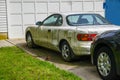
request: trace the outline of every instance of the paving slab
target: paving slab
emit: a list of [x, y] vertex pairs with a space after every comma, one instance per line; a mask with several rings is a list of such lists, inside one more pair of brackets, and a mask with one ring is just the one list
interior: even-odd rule
[[3, 47], [14, 46], [14, 45], [6, 40], [0, 40], [0, 47]]

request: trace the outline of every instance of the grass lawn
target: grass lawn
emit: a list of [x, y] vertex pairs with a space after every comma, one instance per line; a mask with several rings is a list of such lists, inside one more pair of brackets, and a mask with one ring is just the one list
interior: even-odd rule
[[53, 65], [53, 64], [43, 61], [41, 61], [30, 55], [25, 53], [25, 52], [20, 49], [16, 47], [3, 47], [1, 48], [0, 49], [0, 80], [81, 80], [81, 79], [73, 74], [63, 70], [61, 70]]

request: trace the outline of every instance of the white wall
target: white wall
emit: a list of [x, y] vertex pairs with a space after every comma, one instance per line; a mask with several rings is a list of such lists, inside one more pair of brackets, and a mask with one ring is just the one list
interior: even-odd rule
[[6, 0], [0, 0], [0, 32], [7, 32], [7, 17], [6, 12], [7, 14], [6, 5]]
[[24, 37], [24, 33], [26, 28], [28, 25], [32, 25], [35, 24], [36, 21], [42, 20], [49, 15], [53, 13], [64, 12], [87, 12], [91, 13], [89, 12], [99, 13], [103, 15], [104, 15], [104, 10], [102, 8], [103, 0], [7, 0], [8, 2], [8, 17], [9, 29], [8, 27], [9, 31], [9, 38], [22, 38]]

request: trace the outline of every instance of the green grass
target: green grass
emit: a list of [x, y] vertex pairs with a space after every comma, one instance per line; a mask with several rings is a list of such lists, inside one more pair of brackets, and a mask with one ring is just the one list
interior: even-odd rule
[[73, 74], [63, 70], [61, 70], [53, 65], [53, 64], [43, 61], [39, 60], [34, 57], [30, 55], [25, 53], [25, 52], [20, 49], [16, 47], [4, 47], [0, 48], [0, 80], [81, 80], [81, 79]]

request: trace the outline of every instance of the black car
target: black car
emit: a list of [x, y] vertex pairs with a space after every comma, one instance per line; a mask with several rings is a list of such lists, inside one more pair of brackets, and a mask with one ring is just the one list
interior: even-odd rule
[[103, 80], [119, 80], [118, 78], [120, 74], [120, 30], [111, 30], [113, 31], [108, 31], [96, 36], [91, 45], [91, 58], [92, 62], [96, 67], [99, 74]]

